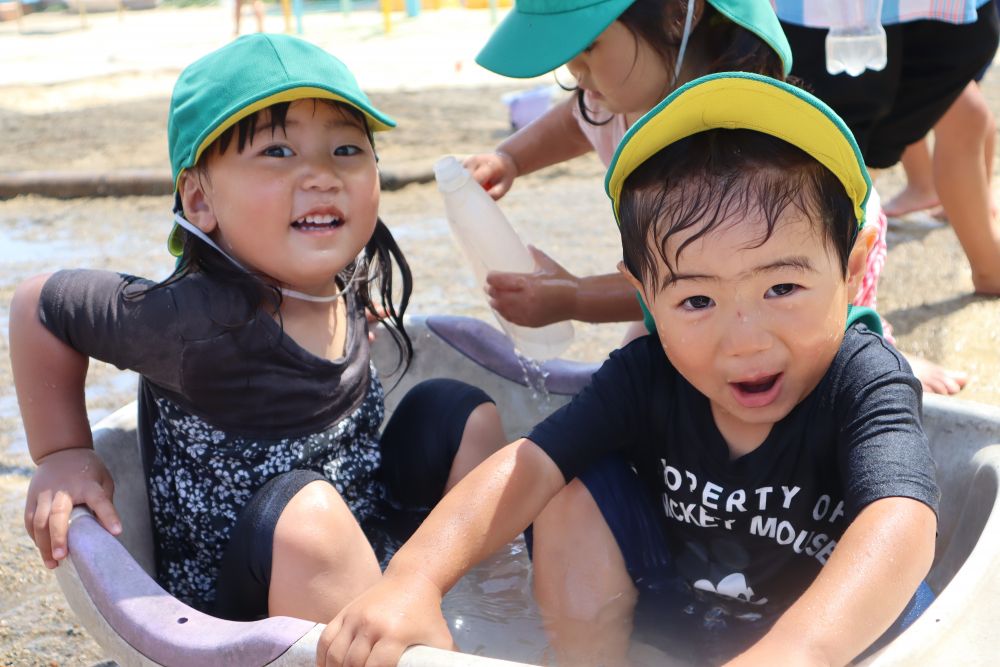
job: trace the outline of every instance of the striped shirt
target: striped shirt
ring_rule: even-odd
[[[890,25],[912,21],[929,19],[958,24],[973,23],[977,18],[977,8],[993,0],[883,0],[882,13],[882,25]],[[839,14],[838,7],[839,3],[832,0],[771,0],[777,14],[781,20],[791,24],[813,27],[841,27],[843,19]]]

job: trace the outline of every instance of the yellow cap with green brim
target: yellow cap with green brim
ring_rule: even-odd
[[[305,99],[327,99],[351,106],[363,114],[371,131],[389,130],[396,125],[395,121],[375,108],[358,85],[354,76],[342,62],[324,50],[304,40],[286,35],[261,33],[241,37],[194,62],[181,73],[174,88],[167,119],[169,148],[175,192],[182,172],[196,165],[203,152],[225,131],[247,116],[279,103]],[[183,238],[175,224],[168,240],[168,247],[172,255],[179,256],[183,248]]]
[[[715,129],[744,129],[768,134],[797,147],[817,160],[838,178],[853,204],[859,227],[864,223],[865,208],[871,189],[871,181],[855,139],[845,123],[821,100],[795,86],[760,75],[736,72],[727,72],[709,75],[692,81],[679,88],[638,120],[624,136],[612,159],[605,181],[605,189],[612,202],[615,218],[620,224],[619,209],[620,198],[625,179],[647,160],[669,145],[694,134]]]
[[[545,74],[568,62],[587,47],[636,0],[516,0],[514,7],[497,28],[476,57],[476,62],[484,68],[502,75],[517,78],[528,78]],[[786,75],[791,71],[792,55],[790,46],[769,0],[705,0],[724,17],[757,35],[781,58]]]

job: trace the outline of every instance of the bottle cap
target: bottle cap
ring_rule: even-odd
[[[436,161],[433,167],[434,174],[440,191],[445,192],[452,192],[458,189],[468,181],[469,177],[469,173],[454,156],[445,156]]]

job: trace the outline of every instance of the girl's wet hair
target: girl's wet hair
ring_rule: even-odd
[[[724,17],[711,4],[703,0],[703,12],[700,20],[693,28],[689,38],[688,53],[696,52],[709,59],[694,73],[694,77],[722,71],[735,71],[761,74],[780,80],[785,80],[783,63],[777,53],[762,39],[754,33]],[[668,71],[673,72],[683,34],[688,2],[684,0],[637,0],[617,18],[637,40],[641,39],[660,54]],[[576,89],[576,102],[582,117],[591,125],[604,125],[612,118],[594,119],[585,104],[582,89]],[[678,87],[687,81],[677,80],[673,86]],[[672,90],[663,90],[663,97],[667,96]]]
[[[763,222],[759,239],[751,247],[760,247],[771,237],[780,218],[790,207],[808,218],[839,260],[842,273],[846,277],[848,257],[856,235],[858,223],[851,198],[835,175],[807,153],[783,140],[756,131],[716,129],[695,134],[667,146],[630,174],[623,185],[619,206],[624,265],[647,287],[660,291],[673,281],[678,258],[688,245],[716,230],[744,221],[748,213],[758,214]],[[670,254],[667,249],[671,238],[684,231],[690,234]],[[657,256],[665,263],[666,275],[659,275]]]
[[[384,311],[386,317],[382,320],[400,351],[401,365],[405,371],[412,359],[412,342],[404,327],[403,319],[412,291],[412,274],[409,265],[387,226],[379,217],[372,235],[365,247],[363,255],[346,267],[335,279],[340,290],[355,289],[367,311],[379,318]],[[172,274],[151,289],[167,286],[192,273],[203,272],[238,288],[252,305],[263,303],[278,313],[283,298],[279,287],[259,275],[246,272],[199,238],[185,231],[183,249]],[[242,119],[226,130],[206,150],[195,169],[203,169],[205,155],[212,151],[222,154],[235,142],[235,149],[241,153],[253,140],[261,110]],[[284,129],[290,103],[286,102],[267,107],[269,129],[272,133]],[[373,148],[374,138],[364,115],[352,106],[324,100],[357,121],[365,131]],[[397,270],[402,283],[398,308],[394,300],[394,274]],[[245,322],[225,323],[236,328]],[[377,298],[371,288],[377,285]]]

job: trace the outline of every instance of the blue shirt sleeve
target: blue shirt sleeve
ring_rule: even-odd
[[[544,450],[556,464],[568,482],[606,454],[632,448],[648,426],[648,414],[650,399],[650,388],[657,368],[668,363],[655,336],[645,336],[612,353],[592,378],[590,383],[567,404],[536,426],[527,437]]]
[[[847,356],[843,367],[836,407],[839,427],[838,452],[839,465],[845,484],[846,513],[852,518],[871,502],[888,497],[909,497],[924,503],[936,512],[940,496],[934,475],[934,465],[927,436],[922,427],[921,402],[921,386],[902,356],[879,336],[860,327],[849,333]]]

